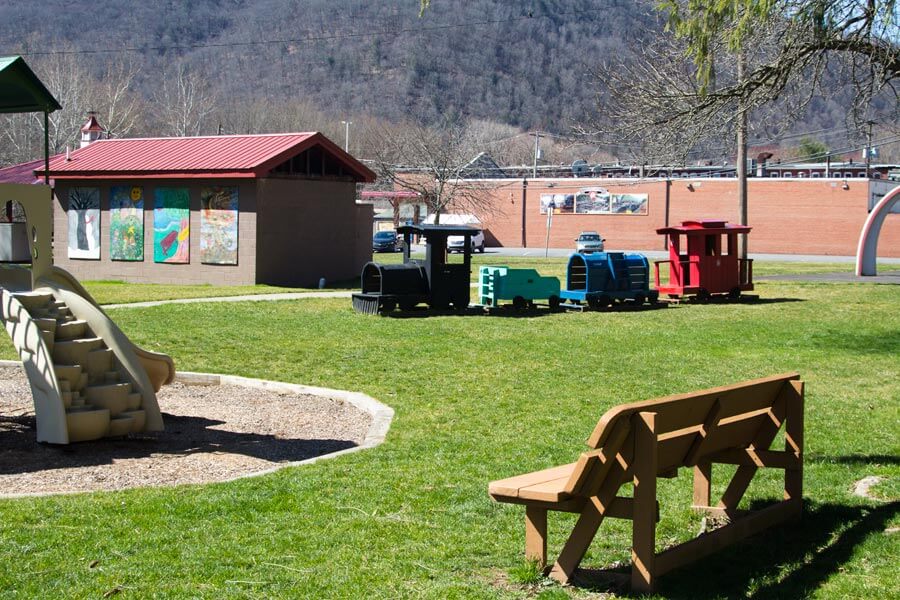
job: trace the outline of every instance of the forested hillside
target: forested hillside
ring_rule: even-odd
[[[419,0],[376,2],[359,0],[213,0],[131,2],[108,0],[44,0],[0,3],[0,55],[23,54],[71,114],[55,116],[53,145],[56,151],[75,141],[73,128],[90,108],[98,110],[100,119],[118,135],[179,135],[203,133],[243,133],[315,128],[340,139],[342,119],[354,121],[354,132],[365,132],[366,123],[376,120],[431,122],[452,114],[503,127],[506,134],[534,129],[565,134],[595,111],[599,85],[591,71],[601,60],[627,57],[630,48],[662,29],[651,5],[640,0],[440,0],[419,17]],[[843,111],[839,102],[823,99],[800,129],[833,125]],[[14,148],[24,143],[5,140],[0,160],[10,162],[28,151]]]

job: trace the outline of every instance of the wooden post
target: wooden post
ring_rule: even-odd
[[[533,506],[526,506],[525,522],[525,551],[526,559],[537,561],[542,569],[546,564],[547,550],[547,509]]]
[[[655,583],[655,567],[656,485],[658,450],[655,429],[655,413],[642,413],[638,414],[635,420],[634,457],[632,464],[634,476],[634,513],[632,523],[632,567],[631,584],[633,592],[651,592]]]
[[[708,461],[702,461],[694,467],[693,492],[693,507],[708,509],[710,506],[711,482],[712,464]]]
[[[789,381],[796,395],[788,398],[786,403],[785,444],[785,450],[792,453],[799,459],[797,468],[786,468],[785,473],[785,485],[784,496],[785,500],[795,500],[802,503],[803,454],[804,404],[804,385],[802,381]]]

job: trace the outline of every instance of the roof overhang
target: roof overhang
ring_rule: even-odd
[[[0,58],[0,113],[53,112],[62,108],[58,102],[20,56]]]

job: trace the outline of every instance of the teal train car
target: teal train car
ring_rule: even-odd
[[[479,291],[480,303],[487,307],[497,307],[502,300],[510,300],[515,309],[521,310],[534,305],[534,300],[546,300],[551,310],[555,311],[559,309],[560,303],[560,282],[558,278],[541,276],[535,269],[528,269],[510,268],[506,266],[482,266],[479,271]]]
[[[658,291],[649,287],[649,263],[646,257],[640,254],[629,254],[618,252],[601,252],[589,254],[576,253],[570,256],[567,267],[566,289],[561,292],[560,297],[574,304],[586,303],[591,309],[601,309],[609,306],[614,302],[627,302],[638,306],[648,302],[655,303],[658,299]]]

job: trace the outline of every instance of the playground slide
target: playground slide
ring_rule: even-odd
[[[97,304],[91,296],[69,272],[52,266],[30,286],[32,274],[28,268],[6,266],[0,270],[0,315],[24,365],[33,393],[39,442],[62,444],[136,432],[163,430],[163,424],[155,393],[174,377],[174,364],[168,355],[146,351],[135,346]]]

